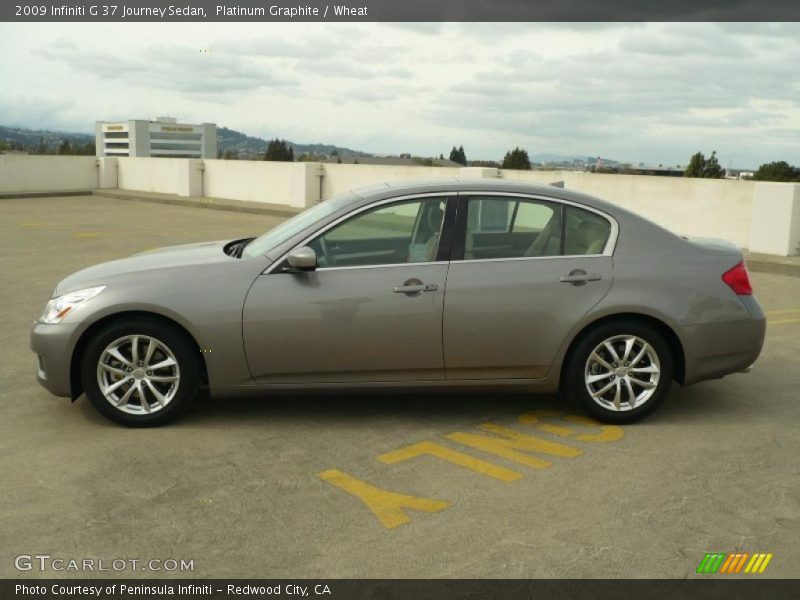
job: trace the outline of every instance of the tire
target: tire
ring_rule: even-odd
[[[131,427],[157,426],[167,423],[189,407],[197,395],[201,380],[201,368],[199,354],[192,340],[177,328],[157,320],[139,317],[110,323],[97,332],[90,340],[82,357],[81,374],[85,392],[92,405],[105,417],[119,424]],[[134,362],[134,344],[139,361]]]
[[[590,330],[579,342],[570,356],[565,373],[565,390],[568,398],[592,417],[604,423],[623,424],[639,421],[654,411],[664,401],[673,380],[674,364],[671,350],[663,335],[655,328],[641,321],[621,319],[604,323]],[[625,355],[626,348],[628,352],[627,361]]]

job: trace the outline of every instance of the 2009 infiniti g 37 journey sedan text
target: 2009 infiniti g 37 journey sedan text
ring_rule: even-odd
[[[378,186],[321,203],[254,239],[203,243],[164,248],[85,269],[61,281],[32,332],[31,345],[38,357],[38,380],[55,395],[77,397],[83,390],[102,415],[125,425],[162,424],[189,406],[202,385],[218,396],[292,389],[321,390],[336,388],[517,388],[552,392],[560,388],[592,417],[611,423],[635,422],[661,404],[673,379],[685,385],[747,369],[758,358],[765,332],[765,318],[753,294],[740,250],[723,241],[685,239],[610,203],[553,187],[475,179]]]

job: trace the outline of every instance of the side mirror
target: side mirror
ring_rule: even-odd
[[[316,269],[317,265],[317,257],[315,251],[311,248],[307,246],[303,246],[295,249],[290,252],[287,257],[287,261],[292,268],[298,271],[310,271]]]

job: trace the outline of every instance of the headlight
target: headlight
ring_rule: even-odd
[[[95,297],[106,288],[106,285],[84,289],[69,293],[53,298],[48,302],[42,315],[40,321],[47,324],[56,324],[60,322],[77,307]]]

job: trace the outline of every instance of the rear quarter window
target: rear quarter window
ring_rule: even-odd
[[[611,235],[611,224],[607,219],[593,212],[567,205],[565,213],[564,237],[564,255],[589,255],[602,254]]]

